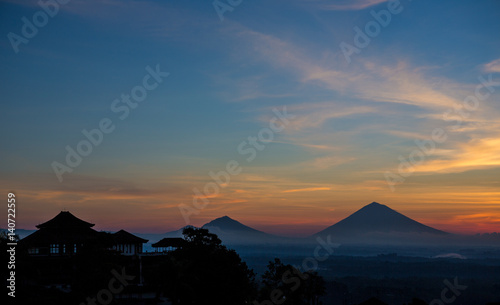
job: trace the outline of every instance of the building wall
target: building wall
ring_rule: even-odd
[[[142,244],[119,244],[113,246],[113,250],[117,250],[118,251],[124,255],[133,255],[142,253]]]

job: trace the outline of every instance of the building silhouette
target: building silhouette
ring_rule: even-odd
[[[64,256],[73,255],[87,249],[105,249],[117,251],[124,255],[134,255],[143,253],[143,244],[148,241],[125,231],[121,230],[113,234],[103,232],[99,232],[93,229],[94,224],[82,220],[72,214],[68,211],[62,211],[56,216],[47,222],[37,225],[37,231],[21,240],[19,244],[26,249],[29,255],[34,256]]]
[[[159,241],[153,244],[152,243],[152,247],[155,249],[155,252],[160,253],[168,252],[173,251],[184,246],[186,242],[183,238],[164,238]]]

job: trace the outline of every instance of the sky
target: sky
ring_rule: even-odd
[[[0,5],[0,157],[0,194],[15,193],[17,200],[17,228],[32,229],[66,209],[103,230],[161,233],[176,230],[188,224],[199,226],[225,214],[245,224],[270,233],[302,237],[324,229],[375,200],[423,223],[445,231],[468,234],[500,231],[500,2],[494,1],[275,0],[160,1],[76,0],[21,1],[1,0]]]

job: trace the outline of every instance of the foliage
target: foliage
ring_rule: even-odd
[[[260,292],[260,300],[269,300],[274,303],[283,303],[289,305],[315,305],[319,304],[319,297],[325,294],[325,283],[322,277],[312,271],[302,272],[291,265],[284,265],[279,258],[274,258],[276,259],[268,263],[267,270],[262,277],[263,282],[263,286]]]
[[[172,252],[166,261],[160,266],[163,276],[161,280],[164,293],[174,305],[199,304],[209,304],[232,305],[247,304],[255,295],[255,287],[254,274],[241,259],[235,251],[226,248],[218,237],[207,230],[189,227],[183,230],[184,237],[187,242],[185,246]]]

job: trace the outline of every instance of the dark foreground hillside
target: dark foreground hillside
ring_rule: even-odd
[[[477,258],[469,259],[420,257],[389,254],[365,256],[343,255],[331,255],[320,261],[311,259],[312,252],[307,246],[300,251],[289,251],[297,248],[287,248],[278,253],[268,252],[269,248],[253,249],[243,255],[223,245],[217,236],[203,229],[190,228],[184,231],[185,246],[174,251],[155,255],[125,256],[103,249],[90,249],[74,255],[62,257],[32,256],[19,252],[18,257],[16,304],[72,305],[93,304],[153,304],[198,305],[212,304],[225,305],[252,304],[329,305],[386,304],[391,305],[416,304],[449,304],[453,299],[453,304],[484,305],[500,301],[500,258]]]
[[[451,292],[446,292],[446,296],[456,298],[454,304],[468,304],[472,305],[487,304],[491,302],[500,302],[500,259],[458,259],[446,258],[438,259],[415,257],[401,257],[393,254],[368,257],[352,256],[332,256],[317,265],[318,274],[325,279],[326,294],[321,299],[324,305],[351,304],[359,304],[373,297],[378,299],[389,305],[399,305],[411,303],[413,298],[417,298],[429,304],[435,299],[440,300],[442,291],[448,287],[444,281],[454,284],[455,280],[460,288],[468,287],[464,289],[458,289],[460,295],[455,295]],[[263,271],[268,257],[264,256],[243,257],[247,263],[259,273]],[[295,266],[302,266],[305,256],[285,257],[285,262]],[[433,304],[442,304],[438,302]]]

